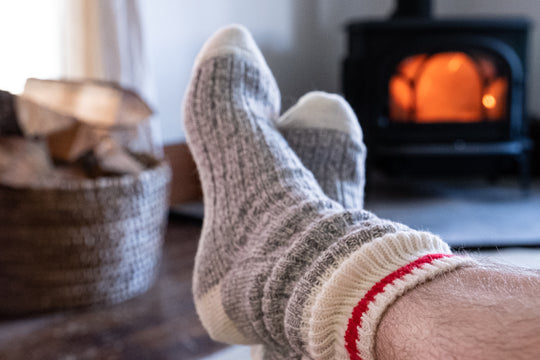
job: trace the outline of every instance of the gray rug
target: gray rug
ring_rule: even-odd
[[[536,180],[532,185],[529,194],[525,195],[519,188],[515,179],[501,181],[493,186],[481,180],[456,180],[452,181],[430,180],[398,181],[375,175],[366,201],[366,208],[381,217],[401,222],[415,229],[427,230],[437,234],[454,247],[512,246],[521,245],[540,245],[540,181]]]
[[[400,222],[419,230],[427,230],[439,235],[453,247],[461,247],[540,246],[540,180],[533,181],[529,195],[524,195],[515,179],[502,180],[497,185],[490,185],[482,180],[455,180],[451,181],[433,180],[417,180],[399,181],[375,175],[366,199],[366,208],[381,217]],[[201,203],[192,203],[174,207],[171,211],[199,218],[203,218],[203,208]]]

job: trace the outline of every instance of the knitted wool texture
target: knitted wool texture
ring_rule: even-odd
[[[291,148],[298,156],[306,168],[311,171],[325,194],[342,205],[345,209],[359,209],[363,208],[366,148],[363,142],[363,135],[358,120],[349,104],[340,95],[314,91],[305,95],[276,121],[279,130]],[[274,350],[268,346],[258,346],[252,349],[252,358],[257,360],[300,359],[302,354],[297,352],[281,353],[282,349]]]
[[[277,126],[289,145],[300,159],[306,168],[312,172],[326,196],[339,203],[347,209],[359,209],[363,208],[365,177],[365,170],[366,148],[363,142],[363,136],[358,120],[349,104],[340,95],[315,91],[302,96],[297,103],[277,120]]]
[[[244,344],[263,344],[284,356],[294,352],[318,359],[373,358],[373,335],[384,310],[404,291],[439,273],[452,270],[469,260],[458,257],[437,257],[432,254],[450,254],[449,246],[431,234],[413,231],[402,225],[379,219],[371,213],[362,210],[348,211],[324,194],[311,172],[306,169],[275,127],[274,122],[279,113],[280,95],[274,79],[249,33],[241,27],[235,26],[220,31],[209,40],[198,58],[184,105],[184,123],[189,145],[198,167],[204,194],[205,217],[195,262],[193,290],[197,311],[210,336],[219,341]],[[379,284],[380,291],[369,302],[368,312],[354,310],[368,293],[390,274],[397,274],[392,282]],[[399,270],[426,256],[432,257],[406,274]]]

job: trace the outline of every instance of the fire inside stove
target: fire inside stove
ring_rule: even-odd
[[[410,123],[463,123],[504,120],[507,115],[508,87],[508,79],[497,60],[487,54],[474,54],[462,52],[441,52],[434,54],[419,54],[407,57],[399,63],[389,83],[389,114],[392,121]]]

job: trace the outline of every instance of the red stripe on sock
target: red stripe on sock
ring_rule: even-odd
[[[358,339],[358,330],[362,324],[362,317],[367,311],[369,306],[374,300],[376,295],[384,291],[384,288],[388,285],[410,273],[415,269],[432,262],[437,259],[454,256],[447,254],[430,254],[421,257],[414,261],[398,269],[387,276],[373,286],[359,302],[353,310],[351,318],[349,319],[345,337],[345,346],[352,360],[363,360],[358,354],[358,351],[356,343]]]

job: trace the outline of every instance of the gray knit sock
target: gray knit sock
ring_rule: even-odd
[[[243,27],[233,26],[221,30],[207,42],[197,59],[184,106],[184,123],[188,142],[198,168],[204,195],[205,216],[195,264],[193,290],[197,311],[203,324],[213,338],[220,341],[244,344],[262,344],[283,357],[294,353],[322,359],[341,359],[353,354],[367,359],[373,356],[375,329],[385,310],[398,296],[417,284],[462,264],[465,260],[451,256],[448,246],[434,235],[413,231],[402,225],[379,219],[371,213],[362,210],[348,211],[325,195],[311,172],[305,168],[273,124],[279,113],[279,91],[268,67],[249,33]],[[374,298],[368,297],[374,290],[382,288],[385,292]],[[367,301],[367,311],[353,310]],[[383,282],[388,276],[397,281]]]
[[[352,108],[341,96],[318,91],[314,91],[305,95],[292,107],[277,120],[277,125],[285,139],[301,160],[304,165],[312,172],[326,195],[341,204],[347,209],[363,209],[365,178],[365,168],[366,150],[363,140],[362,130]]]
[[[306,168],[312,172],[323,191],[328,197],[338,202],[347,209],[363,209],[366,149],[364,144],[362,131],[353,110],[343,97],[319,91],[314,91],[306,94],[277,120],[276,124],[289,145],[299,157]],[[302,354],[294,351],[284,354],[267,346],[257,345],[252,351],[253,359],[278,360],[300,359]]]

